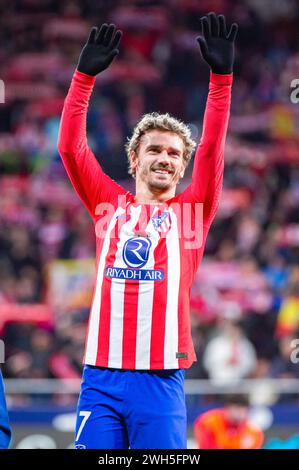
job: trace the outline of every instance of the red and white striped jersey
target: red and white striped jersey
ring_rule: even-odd
[[[221,192],[223,173],[223,152],[229,114],[232,76],[211,74],[209,93],[204,119],[203,136],[196,152],[191,184],[180,194],[162,204],[137,204],[133,195],[125,190],[103,172],[97,160],[88,146],[86,136],[86,113],[95,78],[76,71],[64,107],[60,127],[58,147],[70,179],[89,211],[95,224],[96,246],[96,279],[87,337],[84,362],[89,365],[125,369],[167,369],[188,368],[196,359],[191,337],[190,320],[190,289],[201,260],[208,231],[217,209]]]

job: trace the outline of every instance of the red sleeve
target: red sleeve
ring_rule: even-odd
[[[215,74],[211,72],[210,77],[209,90],[204,118],[202,136],[196,151],[191,185],[185,190],[185,197],[196,202],[202,202],[204,205],[203,209],[204,217],[204,224],[209,226],[214,218],[219,203],[222,187],[224,164],[224,149],[230,110],[231,94],[233,75],[223,75]]]
[[[125,194],[125,190],[102,171],[101,167],[87,143],[86,130],[86,119],[89,100],[95,81],[95,77],[79,72],[77,69],[74,74],[68,94],[65,100],[60,125],[58,141],[58,149],[71,182],[93,218],[95,217],[95,208],[99,202],[116,202],[118,195]]]
[[[256,430],[255,438],[255,442],[253,448],[256,449],[261,449],[264,441],[264,433],[259,429]]]
[[[208,427],[205,421],[205,418],[206,414],[202,415],[202,416],[197,418],[194,424],[194,432],[197,445],[199,449],[216,449],[218,448],[217,444],[213,430]]]

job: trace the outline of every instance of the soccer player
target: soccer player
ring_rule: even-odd
[[[186,410],[184,392],[184,372],[196,359],[191,337],[189,314],[190,287],[201,260],[207,234],[217,209],[221,191],[224,161],[223,154],[229,116],[235,41],[238,26],[234,23],[228,32],[224,16],[211,13],[201,19],[202,33],[198,40],[202,55],[211,68],[209,92],[205,114],[202,137],[196,152],[191,185],[178,196],[175,188],[183,176],[195,145],[186,125],[167,114],[147,114],[138,123],[126,147],[131,173],[136,181],[136,195],[127,192],[103,172],[87,143],[86,132],[86,117],[89,99],[98,73],[103,73],[117,55],[122,33],[112,25],[103,24],[100,29],[93,28],[83,49],[63,109],[59,135],[58,148],[70,180],[87,208],[95,224],[97,274],[88,330],[84,362],[83,380],[79,399],[75,442],[77,448],[186,448]],[[195,225],[195,240],[190,242],[190,235]]]
[[[194,424],[194,431],[197,444],[200,449],[258,449],[262,446],[264,438],[262,431],[248,420],[249,403],[247,397],[240,395],[232,395],[226,398],[225,408],[214,409],[207,412],[198,417]]]
[[[9,447],[9,445],[11,437],[11,431],[9,423],[8,415],[7,410],[5,398],[5,395],[3,379],[1,369],[0,371],[0,449],[5,449]]]

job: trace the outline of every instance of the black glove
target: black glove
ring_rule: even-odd
[[[119,52],[118,47],[123,33],[118,29],[115,33],[116,27],[112,24],[108,25],[104,24],[100,27],[100,31],[96,26],[92,28],[87,42],[83,48],[80,55],[77,68],[80,72],[94,76],[106,69],[111,63],[115,57]]]
[[[227,31],[225,18],[222,14],[217,17],[215,13],[209,13],[208,15],[201,18],[202,32],[202,36],[197,37],[201,52],[204,59],[208,64],[213,72],[219,74],[229,74],[233,72],[234,52],[234,43],[238,29],[238,24],[233,23],[228,34]]]

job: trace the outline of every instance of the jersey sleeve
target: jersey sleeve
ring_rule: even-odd
[[[196,151],[191,183],[182,194],[184,200],[186,200],[203,203],[203,210],[204,224],[209,226],[215,216],[219,203],[222,188],[224,165],[224,149],[227,131],[230,109],[233,75],[223,75],[215,74],[211,72],[210,77],[209,90],[204,117],[202,136]]]
[[[264,434],[262,430],[257,428],[254,430],[255,438],[254,444],[252,448],[255,449],[261,449],[263,445],[264,441]]]
[[[215,437],[215,435],[212,429],[210,429],[206,422],[206,414],[204,414],[204,415],[197,418],[194,424],[194,434],[197,445],[199,449],[217,449],[217,443]]]
[[[107,202],[116,203],[118,195],[126,194],[124,189],[107,175],[103,171],[99,163],[87,143],[86,128],[86,121],[89,99],[92,92],[96,77],[84,74],[76,70],[73,77],[68,94],[65,100],[60,125],[58,140],[58,149],[64,165],[72,184],[93,218],[95,217],[95,209],[98,203],[103,202]]]

